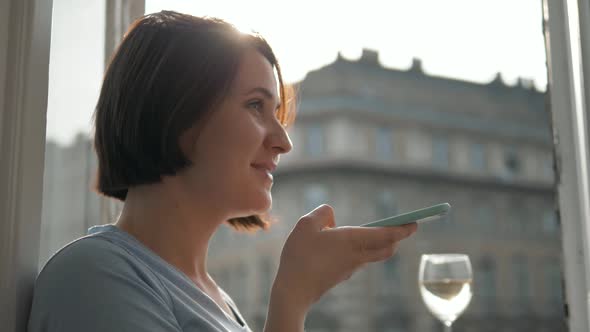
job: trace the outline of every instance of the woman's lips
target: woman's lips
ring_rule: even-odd
[[[263,178],[271,181],[272,183],[273,179],[273,176],[269,170],[261,166],[253,165],[252,166],[256,172],[258,174]]]

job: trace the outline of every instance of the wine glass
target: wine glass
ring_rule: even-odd
[[[421,295],[427,307],[445,326],[445,332],[452,332],[451,325],[468,306],[472,297],[472,270],[470,261],[468,256],[463,254],[423,254],[421,258],[419,273],[419,283]]]

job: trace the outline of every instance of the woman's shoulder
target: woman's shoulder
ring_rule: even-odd
[[[103,267],[107,266],[111,269],[116,267],[123,268],[133,263],[125,249],[103,238],[95,236],[86,236],[71,242],[52,255],[42,269],[37,279],[38,282],[46,278],[56,277],[61,280],[69,276],[81,274],[95,273]]]
[[[122,273],[127,272],[134,274],[138,272],[149,270],[145,262],[139,259],[131,241],[123,237],[113,225],[98,225],[90,228],[88,235],[79,238],[71,242],[52,255],[41,271],[38,277],[38,281],[53,276],[62,276],[66,278],[71,275],[86,274]]]
[[[62,331],[71,331],[83,329],[90,331],[84,322],[96,324],[96,330],[107,330],[111,326],[125,327],[144,322],[153,326],[165,326],[167,330],[174,330],[176,320],[173,315],[171,300],[168,293],[161,285],[160,281],[137,259],[123,247],[103,237],[97,236],[86,236],[70,243],[54,254],[46,264],[37,278],[35,285],[31,313],[29,331],[54,331],[47,326],[72,326]]]
[[[48,284],[53,289],[55,284],[65,283],[71,286],[93,285],[95,283],[106,286],[110,283],[119,283],[124,280],[131,280],[144,283],[154,288],[161,290],[161,284],[157,276],[139,259],[126,247],[106,237],[98,235],[88,235],[72,242],[65,246],[53,255],[45,265],[38,276],[36,282],[36,289]]]

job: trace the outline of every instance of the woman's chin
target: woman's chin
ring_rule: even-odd
[[[272,206],[272,197],[270,191],[266,190],[258,190],[256,191],[252,191],[240,193],[239,196],[233,198],[232,200],[234,208],[234,214],[231,218],[244,217],[254,215],[260,215],[268,212]]]
[[[256,213],[254,214],[260,214],[268,212],[272,206],[272,196],[270,195],[270,191],[265,193],[259,193],[256,195],[251,196],[250,206],[253,211]]]

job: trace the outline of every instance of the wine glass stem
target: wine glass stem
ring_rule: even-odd
[[[452,329],[451,324],[443,324],[444,326],[444,332],[452,332]]]

